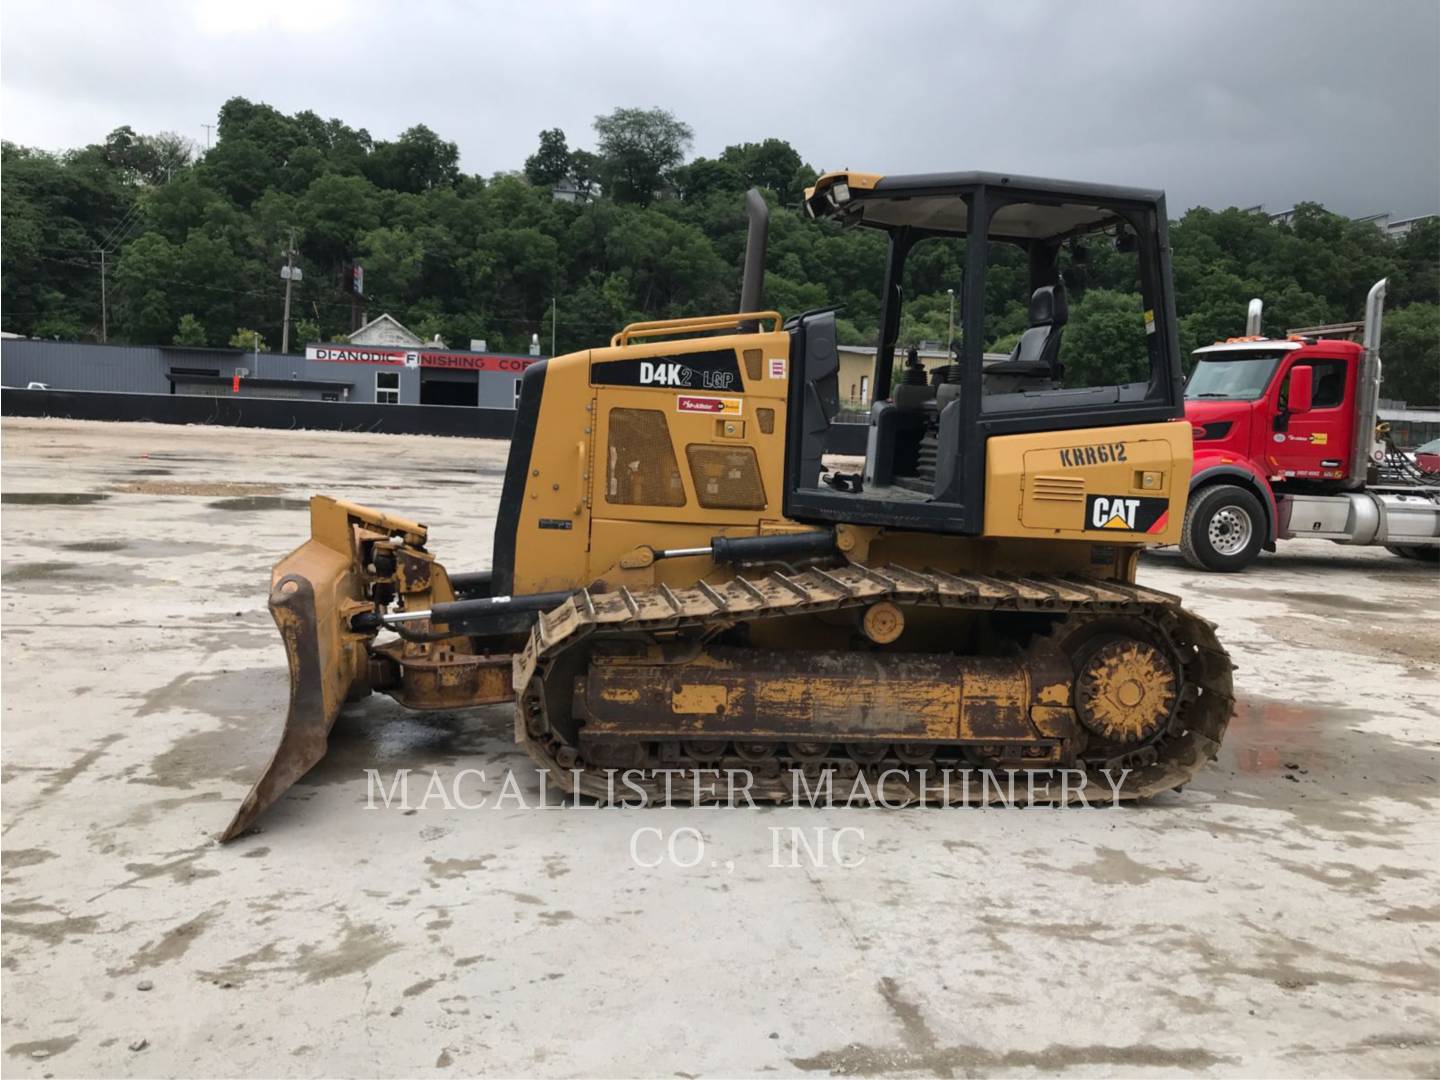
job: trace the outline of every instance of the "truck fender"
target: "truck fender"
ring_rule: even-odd
[[[1266,512],[1266,548],[1273,551],[1277,536],[1278,509],[1274,494],[1267,479],[1257,471],[1236,461],[1222,464],[1202,465],[1191,475],[1189,489],[1192,496],[1201,488],[1221,480],[1235,483],[1252,491],[1259,497]]]

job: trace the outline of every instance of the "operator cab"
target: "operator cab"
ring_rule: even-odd
[[[979,173],[889,176],[845,172],[823,175],[805,197],[809,215],[885,232],[889,241],[871,400],[856,399],[853,379],[841,385],[836,312],[811,312],[788,321],[792,336],[791,441],[785,513],[797,520],[871,522],[969,534],[981,532],[986,442],[993,435],[1165,421],[1183,416],[1183,385],[1177,345],[1163,192]],[[843,404],[869,410],[865,470],[857,475],[827,473],[821,460],[827,432]],[[948,298],[951,312],[943,363],[924,365],[915,337],[923,326],[945,325],[940,309]],[[1098,313],[1082,330],[1070,322],[1077,301]]]

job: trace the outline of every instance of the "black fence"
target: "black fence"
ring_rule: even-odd
[[[0,397],[0,410],[5,416],[116,421],[134,421],[258,428],[430,435],[509,439],[513,428],[513,410],[429,405],[347,403],[253,397],[213,397],[201,395],[164,395],[86,391],[6,389]]]
[[[513,410],[435,405],[347,403],[267,398],[193,395],[165,395],[95,391],[6,389],[0,396],[0,410],[5,416],[110,421],[133,421],[256,428],[428,435],[508,439],[513,432]],[[865,423],[836,422],[829,427],[827,449],[831,454],[864,455],[868,427]]]

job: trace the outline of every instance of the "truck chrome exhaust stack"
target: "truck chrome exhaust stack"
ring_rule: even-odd
[[[1366,484],[1370,466],[1383,460],[1384,446],[1377,441],[1375,433],[1382,371],[1379,351],[1384,301],[1388,284],[1388,278],[1382,278],[1371,287],[1366,300],[1363,335],[1364,350],[1357,385],[1355,437],[1348,469],[1348,486],[1357,488]]]
[[[1245,333],[1246,337],[1259,337],[1262,333],[1263,300],[1259,297],[1250,299],[1248,307]]]

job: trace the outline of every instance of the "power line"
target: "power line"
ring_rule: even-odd
[[[119,244],[128,238],[142,218],[141,201],[137,198],[125,216],[114,227],[102,242],[99,249],[100,261],[101,315],[101,343],[108,342],[108,296],[107,292],[106,257],[109,251],[118,250]]]
[[[113,250],[117,244],[117,238],[123,230],[127,234],[134,227],[134,223],[140,215],[141,209],[141,201],[137,199],[121,219],[110,231],[101,242],[101,247]]]
[[[235,297],[273,301],[273,294],[262,290],[225,287],[189,280],[150,275],[146,280],[160,284],[173,285]],[[499,324],[529,328],[540,327],[545,316],[534,317],[522,315],[512,317],[488,312],[473,312],[485,324]],[[37,254],[35,257],[49,263],[93,271],[100,269],[94,264]],[[613,324],[579,320],[566,322],[569,327],[611,333],[620,328]],[[349,312],[348,302],[310,297],[307,302],[332,312]]]

